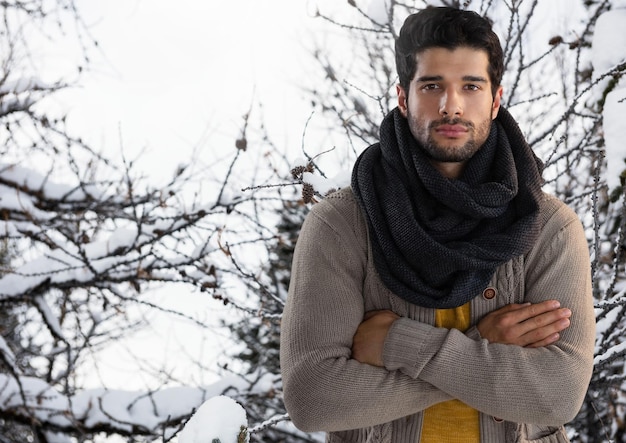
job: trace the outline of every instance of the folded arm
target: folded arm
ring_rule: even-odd
[[[581,406],[591,376],[595,335],[595,319],[591,295],[589,258],[586,240],[579,222],[572,219],[551,238],[542,238],[536,249],[528,255],[526,265],[525,300],[538,306],[545,305],[546,300],[555,299],[566,309],[557,309],[552,323],[569,322],[569,326],[558,332],[557,341],[551,331],[537,341],[529,340],[526,345],[505,344],[502,334],[493,335],[496,322],[481,330],[481,325],[471,328],[464,334],[457,330],[445,330],[404,318],[393,322],[386,339],[383,359],[386,368],[390,370],[398,369],[409,376],[428,382],[454,397],[481,411],[510,421],[550,425],[560,425],[572,420]],[[538,328],[528,327],[532,331]]]
[[[502,344],[503,337],[493,337],[494,327],[481,331],[474,325],[466,333],[434,327],[408,318],[396,318],[393,312],[387,320],[390,326],[379,361],[367,362],[353,350],[355,335],[365,317],[363,291],[367,260],[367,247],[361,240],[346,234],[356,230],[346,221],[333,219],[333,224],[327,224],[328,214],[321,216],[313,211],[303,226],[294,257],[290,290],[281,326],[281,361],[285,406],[296,426],[305,431],[334,431],[373,426],[419,412],[435,403],[456,398],[481,411],[510,421],[552,425],[559,425],[571,420],[580,407],[591,375],[595,334],[595,321],[591,296],[589,261],[587,246],[580,224],[571,213],[569,223],[561,223],[561,229],[542,239],[538,247],[526,257],[525,300],[535,305],[557,299],[563,309],[547,309],[570,321],[570,326],[518,345]]]
[[[353,336],[364,316],[363,284],[366,267],[366,245],[347,234],[355,228],[351,226],[336,226],[343,221],[335,221],[332,227],[314,211],[319,210],[316,206],[303,225],[297,244],[293,261],[290,289],[281,324],[281,367],[283,378],[284,399],[287,410],[296,426],[305,431],[335,431],[360,428],[387,422],[412,414],[451,397],[426,381],[410,378],[400,372],[360,363],[351,357]]]

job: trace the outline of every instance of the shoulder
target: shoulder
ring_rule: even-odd
[[[364,220],[362,212],[351,189],[347,187],[336,191],[328,195],[322,200],[311,207],[311,215],[334,224],[344,221],[352,225],[355,223],[362,223]]]
[[[363,263],[367,260],[368,244],[367,224],[359,206],[350,188],[346,188],[333,193],[313,205],[302,226],[296,245],[296,249],[317,256],[318,252],[325,256],[333,255],[337,257],[341,255],[343,261],[353,263]]]
[[[328,195],[322,200],[312,206],[303,226],[303,231],[312,234],[320,235],[321,233],[331,234],[338,238],[349,239],[353,242],[366,242],[367,236],[367,225],[361,209],[351,189],[352,188],[346,187]]]
[[[551,195],[545,193],[540,205],[540,216],[542,227],[535,245],[526,255],[526,260],[530,263],[537,261],[548,261],[553,260],[557,257],[568,257],[572,261],[576,255],[576,260],[582,260],[588,262],[588,244],[584,229],[579,217],[574,210],[562,201]]]
[[[343,188],[332,192],[326,196],[320,201],[313,206],[313,210],[322,210],[330,208],[336,208],[341,211],[348,209],[353,206],[358,206],[355,196],[350,187],[345,187]]]
[[[542,237],[551,237],[569,226],[574,225],[577,227],[582,227],[579,217],[568,205],[556,197],[548,193],[544,193],[540,205],[540,220],[542,228]]]

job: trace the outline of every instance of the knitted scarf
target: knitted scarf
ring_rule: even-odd
[[[395,294],[416,305],[431,308],[449,308],[461,306],[475,297],[487,286],[497,267],[530,250],[539,234],[539,202],[541,194],[543,164],[533,153],[512,116],[502,106],[484,145],[467,163],[459,179],[447,179],[434,168],[425,152],[411,134],[406,118],[396,108],[385,117],[380,128],[380,142],[369,147],[359,156],[353,169],[351,186],[367,220],[375,266],[383,283]]]

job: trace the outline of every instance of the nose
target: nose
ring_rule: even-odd
[[[441,96],[441,100],[439,108],[439,114],[442,116],[457,116],[459,117],[463,115],[463,108],[461,98],[457,92],[452,90],[448,90]]]

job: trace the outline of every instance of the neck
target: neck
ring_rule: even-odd
[[[442,162],[436,161],[431,159],[431,162],[436,169],[446,178],[455,179],[459,178],[463,171],[465,166],[466,162]]]

